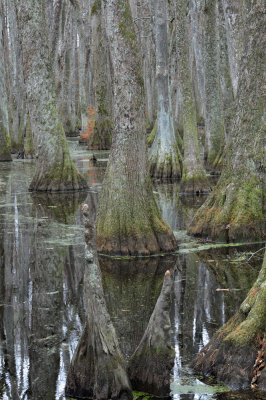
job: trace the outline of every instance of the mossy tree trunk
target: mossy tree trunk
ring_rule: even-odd
[[[207,375],[214,375],[218,380],[223,382],[230,387],[234,389],[242,389],[254,384],[260,389],[266,391],[266,372],[265,363],[263,366],[263,358],[265,361],[266,335],[266,252],[265,252],[263,264],[257,280],[254,284],[247,297],[242,304],[238,312],[220,329],[217,332],[211,340],[199,353],[193,363],[193,366],[196,371]],[[256,373],[256,382],[253,378]]]
[[[241,67],[238,94],[234,111],[234,116],[231,127],[230,140],[227,146],[225,164],[222,175],[214,192],[206,201],[193,218],[189,228],[189,233],[214,238],[226,239],[230,241],[239,240],[255,240],[265,237],[265,232],[264,195],[265,174],[264,159],[264,151],[265,141],[263,127],[263,49],[265,45],[265,38],[263,34],[263,15],[264,7],[259,3],[252,1],[247,9],[245,29],[246,42],[241,63]]]
[[[113,68],[114,80],[113,90],[114,94],[114,122],[113,141],[100,199],[97,218],[97,247],[99,252],[113,254],[147,254],[173,250],[177,246],[171,229],[161,216],[153,196],[151,183],[148,174],[145,135],[145,119],[144,94],[142,74],[139,51],[137,46],[135,30],[128,0],[112,0],[105,3],[107,34]]]
[[[169,82],[168,38],[167,3],[165,0],[155,0],[154,5],[155,10],[154,21],[155,49],[156,57],[156,77],[157,99],[157,129],[154,141],[150,150],[149,158],[150,164],[150,171],[152,176],[161,179],[171,178],[173,179],[181,177],[181,169],[180,164],[181,158],[175,136],[174,124],[172,112],[172,108],[170,99]]]
[[[9,133],[8,114],[7,99],[5,81],[6,83],[6,78],[4,60],[4,46],[3,39],[4,41],[3,32],[3,20],[1,12],[0,15],[0,91],[1,95],[0,104],[0,161],[12,161],[11,156],[9,142]]]
[[[112,115],[112,95],[110,63],[110,58],[109,51],[106,39],[105,24],[103,16],[103,4],[101,0],[95,0],[92,7],[92,30],[93,52],[93,63],[95,99],[96,109],[96,119],[95,128],[92,136],[89,141],[89,149],[109,149],[111,146],[112,124],[113,126]]]
[[[217,1],[211,0],[206,0],[203,11],[204,13],[205,24],[204,29],[204,60],[205,82],[206,110],[206,118],[205,122],[206,130],[206,154],[207,168],[214,173],[220,170],[220,164],[224,146],[225,139],[223,111],[220,92],[219,59],[218,31],[217,22]]]
[[[187,0],[178,0],[176,3],[176,28],[177,50],[177,64],[179,83],[181,88],[182,96],[183,138],[184,153],[181,188],[182,192],[195,193],[210,192],[210,187],[200,156],[196,115],[196,107],[193,90],[191,71],[189,57],[188,37],[189,33],[187,27]]]
[[[111,399],[118,399],[129,400],[133,398],[130,383],[125,368],[125,363],[122,355],[120,351],[116,333],[106,306],[103,291],[101,273],[98,262],[97,253],[95,250],[95,240],[94,231],[92,223],[89,219],[89,207],[86,203],[83,207],[85,223],[86,257],[87,261],[85,275],[85,293],[87,301],[87,308],[86,323],[77,347],[73,356],[67,378],[65,391],[67,396],[72,397],[108,400]]]
[[[49,56],[49,52],[48,27],[46,23],[45,13],[48,2],[37,2],[33,0],[27,0],[22,3],[17,1],[17,11],[22,50],[23,65],[27,102],[33,134],[34,147],[36,150],[36,169],[35,174],[30,185],[30,190],[37,191],[54,191],[77,190],[82,189],[87,187],[87,183],[77,170],[71,158],[62,124],[60,120],[55,93],[54,82],[52,76],[52,61]]]

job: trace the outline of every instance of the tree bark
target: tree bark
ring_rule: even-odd
[[[263,15],[264,7],[259,3],[252,1],[247,9],[245,32],[246,41],[242,59],[238,92],[231,129],[230,140],[227,146],[225,163],[224,168],[216,189],[194,216],[189,228],[189,233],[202,236],[208,236],[214,239],[221,239],[230,241],[239,240],[255,240],[265,237],[265,208],[264,200],[265,178],[264,155],[263,106],[263,48],[265,44],[265,38],[263,34]]]
[[[157,0],[154,2],[155,8],[154,32],[155,36],[156,62],[156,76],[157,98],[157,122],[155,138],[151,148],[149,158],[151,175],[156,178],[164,179],[171,178],[179,178],[181,175],[181,169],[180,164],[181,158],[175,137],[175,133],[169,89],[168,44],[167,19],[167,4],[165,0]]]
[[[89,141],[89,149],[109,149],[111,146],[111,139],[113,122],[112,119],[112,89],[109,51],[106,39],[106,35],[103,14],[103,1],[95,0],[92,9],[92,37],[93,43],[94,83],[95,93],[96,115],[96,122],[93,134]]]
[[[87,183],[77,170],[71,158],[62,124],[59,117],[59,113],[55,96],[55,89],[52,74],[52,61],[49,55],[49,50],[48,29],[46,22],[45,13],[47,2],[37,2],[33,0],[27,0],[22,3],[17,1],[17,11],[22,50],[23,66],[27,101],[33,134],[34,146],[37,152],[36,169],[33,179],[30,185],[30,190],[37,191],[54,191],[77,190],[83,189],[87,187]]]
[[[65,392],[68,397],[107,399],[121,399],[126,400],[133,399],[130,383],[125,368],[125,364],[119,346],[115,331],[106,306],[102,285],[101,272],[98,263],[97,253],[95,250],[95,242],[93,227],[89,220],[88,205],[83,205],[83,212],[85,219],[85,238],[87,245],[86,253],[87,265],[85,276],[85,286],[87,302],[87,312],[86,323],[81,337],[71,362],[71,366],[68,373]]]
[[[168,396],[170,391],[170,377],[174,362],[175,352],[171,344],[170,331],[171,325],[169,313],[171,300],[171,293],[173,281],[169,270],[165,274],[164,283],[161,292],[150,320],[142,339],[135,352],[129,362],[129,376],[134,390],[146,392],[159,396]]]
[[[217,332],[208,344],[202,349],[193,362],[193,366],[194,370],[205,375],[213,375],[217,378],[219,382],[223,382],[234,390],[243,389],[251,385],[261,390],[266,391],[266,370],[264,362],[265,360],[266,336],[266,310],[265,306],[266,300],[266,252],[265,252],[263,264],[260,272],[258,278],[237,313],[220,329]]]
[[[181,192],[195,193],[210,192],[210,187],[200,156],[196,115],[196,108],[193,90],[189,59],[189,55],[187,21],[187,0],[178,0],[176,4],[176,28],[177,50],[177,64],[179,83],[181,87],[182,97],[183,134],[184,155],[181,188]]]
[[[113,141],[100,199],[97,220],[97,250],[102,253],[134,255],[157,253],[161,251],[171,251],[177,246],[171,229],[161,217],[152,194],[152,187],[148,174],[145,136],[144,95],[142,73],[139,52],[137,46],[135,31],[128,0],[112,0],[105,3],[107,36],[109,44],[114,76],[114,122]]]
[[[206,119],[205,123],[206,129],[206,144],[207,166],[210,171],[214,173],[220,170],[221,157],[223,152],[225,140],[224,123],[223,112],[220,93],[219,60],[219,54],[217,18],[217,0],[206,0],[203,11],[205,20],[204,33],[204,60],[205,82],[206,110]]]
[[[4,60],[3,25],[2,13],[0,13],[0,91],[1,95],[0,106],[0,161],[12,161],[10,150],[9,141],[9,129],[8,112],[7,101],[6,88],[5,84],[6,78]]]

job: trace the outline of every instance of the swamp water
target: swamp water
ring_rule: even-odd
[[[71,152],[80,171],[87,177],[90,188],[88,192],[61,194],[32,194],[27,191],[34,169],[32,161],[16,160],[12,163],[0,163],[0,399],[16,400],[20,399],[47,400],[64,399],[64,390],[67,372],[84,324],[86,302],[83,297],[83,279],[85,266],[84,233],[80,205],[86,202],[89,206],[91,217],[95,218],[98,196],[108,156],[108,152],[94,152],[98,160],[95,166],[89,159],[92,154],[79,146],[74,138],[70,143]],[[248,262],[249,252],[259,250],[263,245],[222,247],[203,244],[186,235],[186,227],[195,211],[203,201],[205,197],[180,196],[178,184],[163,184],[154,186],[154,194],[164,217],[172,227],[179,241],[179,251],[175,255],[128,260],[100,257],[103,286],[108,310],[114,324],[123,354],[127,360],[138,344],[144,332],[160,292],[165,271],[170,268],[174,274],[174,287],[171,313],[173,345],[175,349],[175,362],[171,386],[171,398],[177,400],[244,399],[263,399],[252,393],[232,393],[222,386],[203,383],[190,372],[189,365],[194,356],[209,340],[217,328],[224,324],[238,308],[255,279],[261,266],[262,258],[260,252]],[[222,288],[230,291],[216,291]]]

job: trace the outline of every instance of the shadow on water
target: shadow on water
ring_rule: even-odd
[[[0,399],[6,400],[31,399],[63,399],[67,372],[85,322],[86,310],[83,287],[85,265],[84,230],[80,207],[83,202],[88,203],[91,221],[95,220],[98,196],[108,153],[97,153],[97,165],[91,166],[89,158],[90,154],[84,149],[80,150],[73,140],[71,146],[75,161],[87,176],[90,188],[88,193],[45,195],[30,194],[27,189],[34,170],[32,162],[19,160],[8,164],[0,164]],[[179,184],[163,184],[154,186],[154,195],[164,217],[172,227],[179,241],[180,253],[173,256],[146,259],[124,260],[100,259],[104,292],[107,308],[116,331],[121,350],[127,359],[133,353],[146,327],[160,292],[164,274],[167,269],[174,270],[174,286],[171,312],[172,330],[172,342],[175,349],[175,363],[171,386],[173,400],[187,400],[232,399],[239,394],[224,393],[224,388],[204,384],[190,373],[189,366],[191,360],[218,328],[236,311],[256,277],[262,261],[260,255],[247,262],[251,251],[255,251],[259,245],[247,248],[238,247],[197,251],[197,242],[186,234],[186,228],[195,211],[204,200],[205,196],[192,198],[179,195]],[[234,398],[249,399],[259,398],[253,393]]]

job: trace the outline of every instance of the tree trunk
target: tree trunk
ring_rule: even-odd
[[[208,344],[202,349],[193,362],[193,368],[198,372],[207,376],[213,375],[217,378],[219,382],[223,382],[234,390],[243,389],[251,385],[261,390],[266,391],[266,370],[265,365],[266,333],[265,329],[266,325],[266,252],[265,252],[263,265],[257,280],[250,291],[247,297],[242,304],[238,312],[220,329],[217,332]]]
[[[85,276],[85,284],[87,303],[87,314],[85,327],[71,362],[71,366],[68,373],[65,392],[67,396],[71,397],[100,399],[104,400],[115,399],[119,399],[128,400],[133,398],[130,383],[125,368],[125,364],[119,346],[115,331],[106,306],[102,285],[101,272],[98,263],[97,253],[95,250],[93,226],[89,220],[88,205],[83,205],[83,213],[85,217],[85,237],[87,245],[87,266]]]
[[[181,88],[182,96],[183,136],[184,154],[181,187],[181,192],[195,193],[210,192],[210,187],[200,156],[196,115],[196,108],[193,90],[189,59],[187,20],[187,0],[178,0],[176,4],[176,27],[177,51],[178,59],[177,57],[179,84]]]
[[[152,187],[148,174],[145,137],[144,94],[140,58],[137,46],[135,31],[128,0],[112,0],[105,3],[107,35],[109,44],[114,76],[114,119],[115,123],[113,135],[113,142],[100,199],[97,220],[97,247],[99,252],[103,253],[132,255],[157,253],[161,251],[171,251],[177,246],[171,229],[161,217],[152,194]]]
[[[151,393],[157,396],[169,396],[170,388],[170,378],[174,362],[175,352],[171,345],[170,331],[171,325],[169,313],[171,300],[171,293],[173,282],[169,270],[165,274],[163,287],[148,325],[140,343],[129,362],[129,376],[134,390]]]
[[[54,191],[79,190],[87,187],[87,183],[77,170],[71,158],[62,124],[59,117],[59,113],[55,96],[55,90],[52,75],[52,63],[49,54],[48,28],[46,25],[45,13],[46,3],[32,0],[27,0],[22,3],[17,1],[17,6],[19,29],[21,39],[24,75],[27,101],[33,134],[34,144],[37,154],[36,171],[30,186],[30,190],[39,191]]]
[[[89,149],[109,149],[111,146],[112,124],[113,126],[112,115],[112,89],[111,84],[110,61],[103,16],[103,5],[101,0],[95,0],[92,9],[92,38],[93,42],[94,82],[95,92],[96,114],[96,122],[94,131],[92,136],[89,140]]]
[[[205,19],[204,36],[204,41],[205,45],[204,50],[205,89],[206,103],[206,142],[207,164],[208,169],[213,173],[220,170],[221,157],[223,152],[225,136],[224,127],[224,122],[220,91],[219,66],[218,39],[217,16],[217,0],[206,0],[203,11]]]
[[[174,124],[173,120],[169,89],[168,47],[167,16],[167,4],[165,0],[155,0],[155,20],[154,25],[156,56],[156,75],[157,97],[158,104],[157,109],[157,126],[156,135],[150,151],[150,170],[152,176],[160,179],[177,178],[181,177],[181,171],[180,162],[181,158],[175,137]]]
[[[208,236],[214,239],[218,238],[232,241],[237,240],[255,240],[265,237],[264,193],[265,171],[263,154],[264,150],[263,115],[263,50],[265,43],[265,38],[263,34],[263,15],[264,7],[253,0],[247,10],[245,29],[246,44],[241,63],[241,67],[238,94],[236,101],[236,107],[231,127],[230,140],[227,146],[225,164],[222,175],[215,191],[206,201],[193,218],[189,228],[189,233],[204,236]]]
[[[0,161],[12,161],[10,150],[9,141],[9,127],[7,102],[6,87],[5,85],[6,79],[4,59],[3,26],[2,14],[0,12],[0,91],[1,95],[0,106]]]

